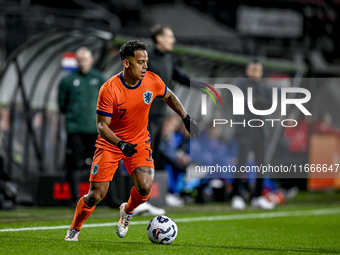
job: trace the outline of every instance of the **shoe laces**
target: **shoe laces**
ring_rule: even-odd
[[[78,231],[75,229],[71,229],[69,232],[69,236],[70,238],[74,238],[75,236],[79,231]]]
[[[125,212],[123,218],[123,222],[124,228],[128,227],[129,223],[129,222],[132,218],[132,214],[129,214]]]

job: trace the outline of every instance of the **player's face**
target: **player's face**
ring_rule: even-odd
[[[128,62],[129,60],[128,70],[131,78],[133,78],[137,80],[143,80],[145,76],[148,66],[147,64],[148,60],[148,55],[146,51],[144,50],[137,50],[134,57],[129,58]]]
[[[158,36],[157,41],[158,48],[162,51],[167,52],[169,52],[173,50],[176,40],[173,31],[169,28],[164,28],[163,33],[163,34]]]

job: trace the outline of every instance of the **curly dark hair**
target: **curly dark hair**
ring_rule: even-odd
[[[145,50],[147,49],[147,45],[145,43],[141,42],[138,40],[131,40],[122,45],[119,52],[121,60],[123,60],[130,56],[133,57],[135,56],[135,52],[139,50]]]

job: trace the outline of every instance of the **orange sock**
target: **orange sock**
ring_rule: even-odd
[[[134,209],[138,207],[141,204],[147,201],[150,195],[150,194],[146,196],[141,196],[138,192],[135,186],[132,187],[130,195],[128,202],[125,207],[125,211],[128,213],[132,213]]]
[[[84,199],[82,196],[78,202],[75,212],[74,218],[70,228],[74,228],[78,230],[80,230],[82,226],[85,221],[92,213],[95,209],[95,205],[94,207],[89,207],[85,204]]]

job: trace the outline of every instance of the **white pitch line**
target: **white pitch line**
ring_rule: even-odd
[[[282,217],[301,216],[314,216],[325,215],[340,214],[340,209],[316,209],[318,210],[296,211],[268,212],[259,213],[243,214],[228,215],[212,216],[208,216],[188,218],[179,218],[174,221],[178,223],[180,222],[183,223],[205,221],[221,221],[240,220],[253,219],[276,218]],[[0,232],[13,232],[28,231],[45,230],[68,229],[70,225],[61,225],[59,226],[55,226],[47,227],[49,226],[38,227],[16,228],[0,229]],[[116,226],[118,223],[98,223],[96,224],[84,224],[82,228],[101,227],[109,227]],[[149,221],[131,221],[130,225],[145,225],[149,223]]]

